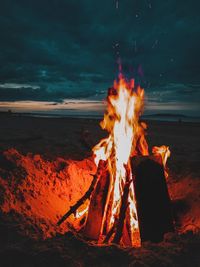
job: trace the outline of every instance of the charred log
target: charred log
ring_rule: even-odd
[[[144,157],[138,161],[138,159],[132,159],[132,170],[134,171],[135,179],[134,186],[137,205],[137,209],[139,224],[141,239],[143,241],[147,241],[158,242],[162,241],[165,233],[170,232],[174,230],[173,225],[173,220],[171,210],[171,205],[165,177],[164,172],[163,166],[154,159],[151,159],[147,157]]]
[[[116,229],[116,223],[114,223],[110,230],[108,232],[103,242],[104,244],[109,243],[109,241],[114,233]]]

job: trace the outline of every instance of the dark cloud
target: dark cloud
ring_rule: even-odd
[[[199,50],[200,44],[200,30],[199,1],[173,1],[143,0],[139,1],[133,0],[118,1],[120,6],[117,10],[115,1],[69,0],[45,0],[41,1],[35,0],[1,0],[0,5],[0,32],[1,36],[0,49],[0,83],[34,83],[41,87],[39,91],[34,91],[21,89],[20,93],[16,94],[9,88],[10,92],[0,91],[0,98],[17,95],[24,99],[30,94],[34,98],[49,98],[49,91],[52,97],[58,94],[62,97],[77,97],[94,95],[109,86],[117,74],[117,58],[121,57],[124,72],[129,76],[135,76],[147,89],[150,93],[160,88],[161,94],[168,84],[175,84],[194,85],[200,83],[200,54]],[[185,95],[187,91],[173,89],[172,98],[178,98],[181,94]]]
[[[52,101],[61,102],[65,99],[78,98],[87,98],[91,95],[91,91],[85,90],[80,90],[80,88],[75,87],[75,88],[72,86],[68,88],[73,90],[64,90],[57,88],[57,90],[47,90],[49,89],[43,87],[35,89],[34,90],[31,86],[27,87],[23,87],[23,85],[19,88],[12,88],[8,87],[0,88],[0,101],[21,101],[25,100],[42,101]]]

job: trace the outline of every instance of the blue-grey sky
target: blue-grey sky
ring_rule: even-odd
[[[101,99],[105,97],[105,92],[116,77],[118,72],[117,60],[120,56],[124,74],[128,77],[135,77],[144,87],[148,98],[149,106],[166,107],[165,112],[167,112],[167,104],[172,111],[186,112],[191,110],[196,115],[200,115],[199,109],[200,95],[200,18],[199,14],[200,4],[198,0],[185,1],[177,0],[168,0],[164,1],[156,0],[71,0],[0,0],[0,32],[1,36],[0,47],[0,101],[27,100],[59,101],[70,98],[83,99]]]

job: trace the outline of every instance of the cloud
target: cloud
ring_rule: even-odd
[[[180,102],[192,104],[196,103],[197,104],[199,103],[200,95],[200,85],[196,84],[194,85],[190,84],[174,83],[170,83],[168,84],[162,85],[150,88],[146,93],[148,101],[151,102],[163,103],[176,102]]]
[[[50,82],[43,83],[39,85],[32,84],[28,84],[6,83],[0,84],[0,101],[11,101],[30,100],[39,101],[52,101],[61,102],[65,99],[83,99],[88,98],[102,100],[106,94],[106,90],[100,90],[101,86],[92,80],[86,78],[78,82],[76,81],[65,80],[60,82],[56,82],[48,83]],[[107,88],[108,87],[105,83],[103,87]]]
[[[2,83],[4,84],[0,84],[0,88],[13,89],[29,88],[34,89],[32,90],[40,89],[40,86],[27,84],[23,84],[11,83]]]
[[[95,97],[111,85],[118,72],[117,59],[121,57],[124,72],[129,77],[135,76],[137,80],[143,84],[151,98],[162,102],[187,101],[191,103],[199,95],[194,87],[200,83],[200,54],[199,50],[200,44],[200,20],[199,13],[200,3],[176,1],[132,1],[128,0],[120,1],[118,10],[115,1],[67,0],[49,1],[45,0],[41,1],[25,0],[18,1],[2,0],[0,4],[0,31],[1,35],[0,52],[0,83],[6,86],[0,88],[0,100],[53,100],[58,101],[62,99],[72,97],[76,98]],[[19,88],[13,88],[7,84],[19,84]],[[137,70],[142,66],[142,72]],[[24,87],[27,83],[31,87]],[[183,88],[177,86],[183,84]]]

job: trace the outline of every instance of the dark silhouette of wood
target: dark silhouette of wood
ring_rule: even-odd
[[[82,198],[77,201],[75,205],[72,206],[68,212],[63,215],[63,216],[57,223],[58,226],[62,224],[71,214],[75,213],[80,206],[89,198],[90,198],[91,194],[92,194],[97,183],[99,178],[101,177],[101,173],[105,168],[105,161],[100,161],[99,164],[98,170],[96,176],[95,174],[93,180],[89,188]]]
[[[173,220],[171,210],[171,204],[164,173],[164,169],[162,165],[156,161],[156,159],[151,159],[147,157],[142,157],[139,161],[134,159],[131,160],[132,170],[135,176],[134,186],[136,199],[139,224],[141,239],[141,241],[147,241],[158,242],[162,241],[165,233],[170,232],[174,230],[173,224]]]
[[[103,242],[104,244],[108,243],[111,237],[115,231],[116,229],[116,223],[114,223],[110,230],[108,232]]]

